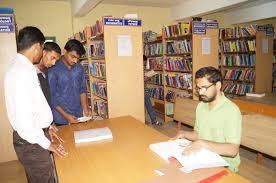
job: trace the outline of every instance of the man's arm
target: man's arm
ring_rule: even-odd
[[[234,157],[238,154],[240,145],[238,144],[224,143],[220,143],[203,140],[195,140],[197,141],[193,142],[185,148],[184,153],[185,154],[190,154],[198,151],[202,148],[205,148],[224,156],[233,157]]]
[[[86,89],[86,83],[85,72],[82,66],[81,69],[81,81],[80,86],[81,84],[80,89],[80,98],[81,104],[83,111],[84,115],[87,116],[91,116],[91,110],[89,110],[87,102]]]

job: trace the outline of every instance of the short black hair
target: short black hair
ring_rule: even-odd
[[[85,50],[81,42],[75,39],[72,39],[68,41],[65,46],[64,49],[69,52],[74,51],[76,51],[77,54],[81,56],[85,54]]]
[[[17,38],[17,50],[18,52],[21,51],[28,49],[34,45],[34,44],[39,43],[40,43],[42,46],[45,41],[45,38],[42,32],[36,27],[31,26],[27,26],[23,28],[19,31]]]
[[[206,67],[200,68],[200,69],[196,71],[195,75],[195,79],[202,78],[207,76],[207,78],[209,82],[214,84],[218,82],[219,82],[223,83],[221,82],[223,81],[221,72],[217,69],[213,67],[209,66],[210,67]]]
[[[51,52],[49,51],[55,51],[57,53],[61,54],[61,49],[57,43],[53,42],[45,42],[43,50]]]

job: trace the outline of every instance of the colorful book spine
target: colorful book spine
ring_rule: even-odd
[[[165,68],[167,71],[184,72],[191,72],[192,70],[192,58],[190,57],[169,57],[165,59],[166,65],[165,64]]]
[[[190,90],[192,89],[192,74],[167,74],[165,77],[165,79],[166,85],[171,87]]]

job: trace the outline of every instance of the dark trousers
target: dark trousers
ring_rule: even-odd
[[[25,170],[28,182],[29,183],[54,183],[54,169],[50,155],[50,152],[37,144],[31,144],[25,140],[20,137],[16,131],[14,131],[13,134],[13,143],[15,151],[20,162],[22,163]],[[44,134],[49,137],[47,132]]]

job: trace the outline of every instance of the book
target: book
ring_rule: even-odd
[[[78,118],[77,121],[80,122],[85,122],[91,120],[92,117],[90,116],[85,116]]]
[[[107,127],[103,128],[89,129],[88,130],[74,131],[74,135],[75,143],[89,142],[98,141],[102,140],[111,139],[113,138],[111,130]]]
[[[159,73],[154,71],[155,70],[151,70],[147,72],[146,71],[145,76],[150,78],[151,77],[152,77],[157,74]]]
[[[167,162],[169,162],[169,158],[172,157],[176,158],[183,167],[181,170],[185,172],[190,172],[193,170],[203,168],[219,167],[224,166],[229,166],[229,165],[221,156],[216,153],[204,148],[203,148],[199,151],[193,154],[189,155],[183,155],[182,153],[185,149],[187,145],[188,145],[192,142],[191,141],[184,139],[178,139],[174,140],[162,142],[161,142],[154,144],[150,144],[149,148]]]
[[[251,97],[264,97],[265,95],[265,93],[257,93],[254,92],[250,93],[246,93],[246,96]]]

